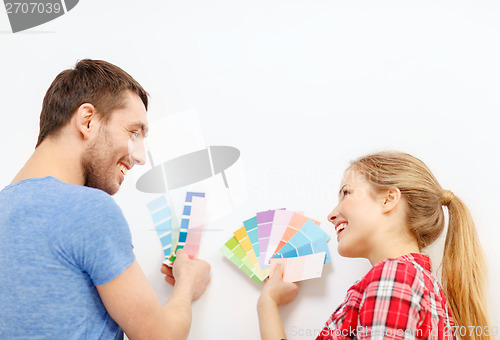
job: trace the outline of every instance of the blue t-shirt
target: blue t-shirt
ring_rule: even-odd
[[[135,259],[128,225],[120,209],[110,195],[100,190],[64,183],[53,177],[29,179],[10,185],[0,191],[0,339],[123,339],[123,332],[106,311],[95,286],[106,284],[122,273]]]

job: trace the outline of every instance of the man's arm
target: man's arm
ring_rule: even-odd
[[[108,283],[97,287],[100,296],[108,312],[131,340],[140,339],[186,339],[189,333],[191,322],[191,303],[202,295],[210,279],[210,266],[205,261],[189,259],[182,249],[177,255],[173,270],[173,275],[175,282],[172,294],[166,304],[162,306],[137,261],[133,262],[123,273]],[[167,282],[174,282],[167,277]]]

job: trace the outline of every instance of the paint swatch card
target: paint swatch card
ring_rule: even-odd
[[[170,257],[171,253],[172,233],[172,216],[171,211],[165,196],[161,196],[146,205],[148,209],[152,218],[154,226],[159,238],[161,243],[162,249],[166,258]]]
[[[262,283],[265,278],[268,277],[268,273],[263,275],[259,275],[258,271],[241,246],[234,236],[229,240],[228,240],[220,250],[224,255],[226,257],[241,270],[253,280],[258,284]]]
[[[256,256],[250,240],[245,227],[242,227],[234,232],[234,236],[237,241],[245,253],[245,256],[250,262],[249,268],[256,273],[259,277],[263,279],[267,276],[267,272],[260,267],[259,262]]]
[[[260,252],[259,241],[258,232],[257,217],[255,216],[245,221],[244,220],[243,224],[246,230],[257,258],[260,258]]]
[[[169,260],[172,262],[175,260],[175,255],[178,249],[181,249],[188,245],[186,251],[191,258],[195,257],[199,248],[199,243],[201,235],[200,230],[203,226],[206,209],[205,198],[205,194],[203,193],[187,192],[183,212],[179,233],[179,237]],[[189,231],[190,241],[188,244],[188,232]],[[195,224],[197,224],[197,229],[195,230]],[[194,197],[195,199],[194,206],[193,202]],[[192,235],[196,233],[198,235]]]
[[[330,255],[327,243],[330,238],[319,226],[319,222],[301,214],[283,209],[259,212],[256,216],[244,221],[242,227],[238,228],[220,250],[227,258],[254,281],[259,284],[268,277],[271,270],[269,263],[280,261],[286,264],[288,270],[287,279],[297,281],[321,276],[323,265],[331,261]]]
[[[294,213],[291,218],[289,223],[278,245],[273,254],[273,255],[281,249],[295,234],[309,219],[319,226],[320,222],[309,218],[303,215],[298,213]]]
[[[323,240],[317,240],[311,243],[306,243],[296,246],[290,248],[285,251],[281,251],[274,255],[271,260],[278,258],[290,258],[312,254],[324,252],[326,253],[325,259],[325,263],[331,262],[331,256],[328,247],[327,242]]]
[[[190,258],[194,258],[197,254],[199,250],[206,212],[206,197],[205,193],[193,192],[187,192],[179,230],[173,230],[172,225],[172,212],[165,196],[161,196],[147,204],[154,225],[160,240],[165,257],[164,263],[171,267],[176,258],[176,250],[184,248]],[[173,232],[176,232],[177,237],[173,238]]]
[[[295,212],[290,210],[276,210],[275,213],[271,233],[269,238],[268,249],[276,249],[280,243],[287,228]],[[264,261],[267,265],[274,253],[270,251],[266,253]]]
[[[307,255],[322,252],[326,252],[325,264],[326,263],[330,262],[331,258],[328,249],[327,242],[330,237],[317,225],[312,220],[308,220],[303,226],[296,231],[294,235],[272,258],[288,258]]]
[[[270,272],[273,273],[275,266],[279,263],[283,264],[284,268],[283,275],[283,280],[286,282],[295,282],[315,278],[321,277],[326,254],[325,252],[313,254],[298,257],[277,259],[271,259]]]
[[[261,267],[264,268],[270,267],[269,266],[265,259],[268,248],[269,240],[271,233],[275,212],[276,210],[270,210],[268,211],[260,212],[256,214],[259,243],[259,262]]]

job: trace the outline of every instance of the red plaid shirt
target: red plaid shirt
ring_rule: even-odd
[[[430,261],[426,255],[413,253],[394,259],[387,259],[380,262],[373,267],[362,280],[357,282],[349,289],[344,302],[340,305],[327,322],[325,327],[316,340],[340,339],[453,339],[452,332],[453,323],[443,290],[440,285],[431,273]]]

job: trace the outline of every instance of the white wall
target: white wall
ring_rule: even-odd
[[[38,119],[44,93],[57,73],[85,57],[104,59],[119,65],[135,77],[151,94],[150,119],[192,108],[197,109],[208,145],[230,145],[241,149],[250,194],[245,205],[223,219],[208,226],[211,231],[205,234],[200,255],[212,263],[214,277],[206,295],[194,305],[194,320],[190,339],[259,339],[255,304],[261,289],[224,259],[218,250],[243,220],[262,210],[281,207],[300,210],[322,221],[322,226],[331,231],[325,217],[336,202],[335,194],[343,171],[351,159],[375,150],[396,149],[411,153],[423,159],[432,169],[444,187],[453,191],[468,204],[476,220],[479,234],[490,263],[490,301],[493,324],[500,326],[500,291],[500,270],[496,262],[500,259],[498,211],[500,204],[498,115],[500,111],[500,2],[487,0],[465,1],[261,1],[218,0],[206,1],[110,1],[82,0],[71,12],[51,22],[25,32],[11,34],[5,11],[0,8],[0,96],[2,130],[0,137],[2,156],[0,187],[7,185],[32,152],[38,132]],[[325,268],[324,278],[303,282],[297,300],[281,309],[289,339],[311,339],[305,334],[320,328],[343,298],[348,287],[369,269],[368,261],[340,258],[336,253],[336,241],[331,240],[333,263]],[[144,204],[151,198],[136,190],[130,175],[116,198],[130,223],[138,259],[161,300],[165,302],[171,292],[160,275],[161,251]],[[433,260],[439,262],[439,251],[433,251]]]

